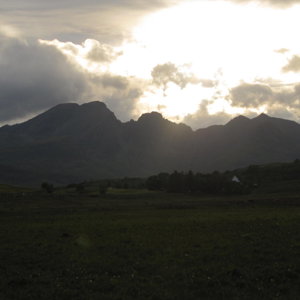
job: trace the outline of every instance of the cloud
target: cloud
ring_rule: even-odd
[[[130,37],[131,28],[137,24],[142,17],[157,10],[172,5],[178,1],[172,0],[158,0],[154,1],[140,0],[63,0],[44,1],[34,0],[12,0],[8,1],[0,0],[1,14],[1,20],[6,23],[22,29],[23,33],[26,38],[40,38],[49,40],[56,39],[72,41],[77,43],[88,38],[94,38],[103,42],[110,43],[120,43],[126,38]]]
[[[276,48],[275,53],[284,54],[288,53],[290,50],[286,48],[279,48],[281,49],[277,49]]]
[[[59,103],[81,100],[89,86],[84,75],[76,70],[76,68],[67,61],[63,55],[56,50],[36,43],[27,44],[15,39],[6,39],[0,39],[0,120],[1,122],[24,117],[29,114],[43,110]]]
[[[259,4],[264,5],[271,6],[279,8],[287,8],[300,3],[300,0],[230,0],[228,1],[239,3],[244,3],[255,2]]]
[[[10,25],[4,24],[0,24],[0,38],[1,36],[3,40],[3,37],[11,38],[15,38],[17,39],[21,37],[21,32],[16,28]]]
[[[265,85],[252,84],[243,84],[230,90],[230,94],[227,98],[232,104],[232,106],[239,107],[243,108],[250,112],[256,109],[259,110],[263,107],[264,111],[265,112],[273,116],[290,119],[297,120],[299,121],[300,111],[300,84],[295,84],[292,86],[277,86],[273,89]]]
[[[127,77],[111,73],[109,69],[110,63],[123,54],[110,45],[102,44],[98,41],[89,39],[81,44],[75,44],[71,42],[61,42],[57,40],[49,41],[41,40],[42,44],[52,47],[58,50],[66,56],[66,59],[70,60],[79,70],[79,71],[84,73],[89,84],[90,89],[88,97],[87,96],[88,101],[95,100],[99,100],[104,101],[113,112],[116,113],[117,117],[124,121],[136,116],[136,107],[140,98],[148,87],[149,83],[144,80],[131,76],[132,77]]]
[[[300,56],[296,55],[294,55],[289,61],[287,65],[282,69],[284,73],[285,72],[299,72],[300,70]]]
[[[268,109],[268,114],[274,117],[276,117],[280,118],[296,120],[300,118],[295,114],[295,110],[293,113],[293,109],[290,109],[281,105],[274,105],[274,106]]]
[[[144,92],[147,88],[147,84],[142,80],[134,77],[128,78],[122,76],[106,73],[105,74],[94,76],[91,80],[93,84],[93,95],[90,97],[96,97],[96,99],[100,99],[105,102],[108,106],[117,116],[117,117],[123,121],[128,121],[129,119],[137,117],[139,114],[138,107],[138,102]]]
[[[98,41],[91,39],[89,39],[85,41],[84,45],[88,50],[87,55],[86,53],[86,58],[92,61],[99,62],[111,62],[116,59],[116,58],[122,54],[121,52],[116,52],[112,46],[106,44],[102,44]]]
[[[81,103],[96,100],[104,101],[110,109],[114,111],[119,118],[123,120],[127,120],[135,116],[138,101],[147,87],[144,81],[133,77],[128,78],[107,72],[96,74],[88,72],[72,61],[55,47],[35,42],[23,42],[16,39],[5,38],[0,38],[0,123],[11,123],[15,120],[20,120],[38,113],[60,103],[73,102],[77,102]],[[99,61],[103,60],[103,64],[110,60],[112,56],[104,56],[107,54],[104,50],[105,55],[93,57]],[[71,50],[73,45],[69,44]]]
[[[244,107],[248,108],[253,107],[258,107],[266,103],[270,103],[274,98],[274,94],[272,90],[269,86],[257,84],[249,84],[245,83],[241,85],[231,89],[229,98],[231,101],[233,106]]]
[[[232,115],[228,114],[227,113],[222,111],[212,114],[209,113],[208,108],[209,105],[212,104],[212,101],[203,100],[199,106],[199,108],[195,113],[187,115],[183,120],[182,122],[190,126],[194,129],[204,128],[210,126],[215,125],[219,125],[227,123],[231,118],[232,120]]]
[[[77,64],[78,64],[85,69],[94,71],[104,65],[108,65],[118,57],[123,54],[121,53],[123,52],[115,50],[115,48],[107,44],[103,44],[96,40],[92,39],[86,39],[82,44],[77,44],[70,42],[62,42],[56,39],[51,41],[45,40],[39,40],[40,43],[46,45],[55,47],[57,49],[67,56],[68,58],[73,60]]]
[[[273,89],[273,88],[276,89],[291,87],[295,86],[295,83],[289,82],[291,83],[283,82],[283,81],[279,79],[275,79],[271,77],[263,78],[256,77],[255,80],[256,84],[262,85],[263,86],[267,86]]]
[[[150,1],[144,0],[54,0],[50,1],[30,0],[25,1],[21,0],[10,0],[9,2],[1,0],[0,3],[4,11],[14,11],[18,9],[33,11],[55,10],[56,11],[62,9],[70,9],[74,7],[77,7],[81,9],[95,8],[99,7],[103,8],[108,7],[128,7],[132,9],[143,9],[147,10],[166,6],[176,2],[177,1],[163,0],[154,0]]]
[[[231,104],[233,108],[241,108],[243,112],[242,114],[248,117],[255,117],[261,110],[262,107],[265,112],[272,116],[282,118],[300,121],[300,84],[296,84],[293,86],[277,86],[273,89],[266,85],[244,83],[230,90],[227,99]],[[225,124],[236,115],[241,113],[227,113],[226,111],[219,111],[216,113],[211,113],[209,107],[214,104],[216,99],[202,101],[198,109],[195,113],[187,115],[182,121],[195,129],[217,124]]]
[[[197,78],[194,74],[189,73],[172,63],[169,62],[164,64],[160,64],[154,67],[151,74],[152,76],[153,84],[158,87],[162,87],[165,92],[168,87],[168,83],[173,83],[177,85],[183,90],[188,84],[202,84],[203,87],[214,87],[214,82],[210,80],[206,79],[201,79]]]

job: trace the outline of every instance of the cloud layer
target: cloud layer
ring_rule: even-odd
[[[14,38],[10,38],[2,36],[0,40],[0,123],[10,122],[24,118],[47,109],[59,103],[74,102],[85,102],[94,100],[98,100],[106,102],[110,109],[114,111],[121,120],[129,120],[135,113],[136,105],[138,100],[143,93],[145,83],[141,80],[136,78],[128,78],[107,72],[96,74],[91,73],[81,67],[61,52],[56,47],[34,42],[24,42]],[[90,59],[105,63],[110,62],[113,57],[109,48],[97,47],[93,44],[92,50],[87,53]],[[70,46],[71,51],[75,50]]]
[[[300,0],[230,0],[230,1],[238,3],[244,3],[255,2],[259,4],[265,5],[272,6],[280,8],[286,8],[300,3]]]
[[[80,100],[84,95],[88,85],[84,75],[77,71],[75,67],[68,62],[63,55],[54,49],[36,43],[26,44],[15,39],[2,38],[0,42],[0,118],[1,122],[24,117],[29,114],[43,110],[51,106],[59,103]]]
[[[218,112],[214,114],[210,114],[208,110],[208,106],[212,103],[210,101],[204,100],[199,106],[198,110],[195,113],[187,115],[183,120],[183,123],[185,123],[195,129],[208,127],[209,126],[216,125],[220,125],[225,123],[229,121],[232,117],[231,115],[222,111]]]
[[[250,112],[256,109],[261,110],[263,107],[263,111],[273,116],[284,118],[291,119],[298,121],[300,120],[299,116],[300,112],[300,84],[296,84],[289,86],[285,86],[277,87],[274,89],[268,86],[256,84],[243,84],[230,90],[228,98],[231,102],[233,106],[237,106],[246,109],[246,114]]]
[[[230,90],[230,99],[233,105],[235,106],[248,108],[253,107],[258,107],[271,102],[274,100],[274,94],[270,87],[264,85],[256,84],[247,84],[245,83]]]
[[[71,0],[56,0],[50,1],[28,0],[24,1],[20,0],[14,0],[8,1],[0,0],[1,14],[1,22],[8,24],[21,30],[26,38],[58,39],[77,42],[81,42],[88,38],[95,38],[103,42],[108,42],[121,43],[124,38],[129,38],[131,29],[144,15],[173,4],[179,1],[174,0],[156,0],[152,1],[140,0]]]

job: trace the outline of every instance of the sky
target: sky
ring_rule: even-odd
[[[164,117],[175,122],[183,122],[195,129],[216,124],[223,124],[240,114],[250,117],[263,113],[300,122],[300,44],[297,39],[300,26],[300,0],[131,0],[12,0],[8,1],[0,0],[0,125],[22,122],[58,104],[68,102],[83,103],[97,100],[105,102],[121,121],[136,119],[143,113],[154,111],[162,113]]]

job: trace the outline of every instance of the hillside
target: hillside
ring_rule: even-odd
[[[38,184],[43,181],[51,181],[55,183],[68,183],[97,178],[110,178],[128,176],[147,176],[163,171],[170,172],[174,170],[205,172],[238,168],[254,164],[291,161],[297,159],[300,155],[300,125],[295,122],[271,117],[263,114],[253,119],[241,116],[232,120],[224,126],[214,126],[194,131],[189,127],[183,124],[177,124],[164,119],[160,114],[155,112],[144,114],[136,121],[121,123],[103,102],[91,102],[81,105],[71,103],[59,105],[28,121],[20,124],[0,128],[0,182],[18,184]]]

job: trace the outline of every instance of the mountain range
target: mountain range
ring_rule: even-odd
[[[131,121],[123,123],[108,109],[104,103],[96,101],[80,105],[74,103],[60,104],[30,120],[23,123],[10,126],[6,125],[0,128],[0,182],[4,183],[30,185],[48,181],[58,184],[63,184],[103,178],[130,177],[143,177],[166,171],[171,172],[175,170],[186,171],[191,170],[204,173],[219,170],[235,169],[253,164],[261,164],[275,162],[284,162],[294,160],[300,157],[300,125],[296,122],[272,117],[262,114],[252,119],[240,116],[233,119],[225,125],[217,125],[202,129],[194,130],[184,124],[176,124],[164,118],[161,114],[154,112],[144,114],[136,121]]]

